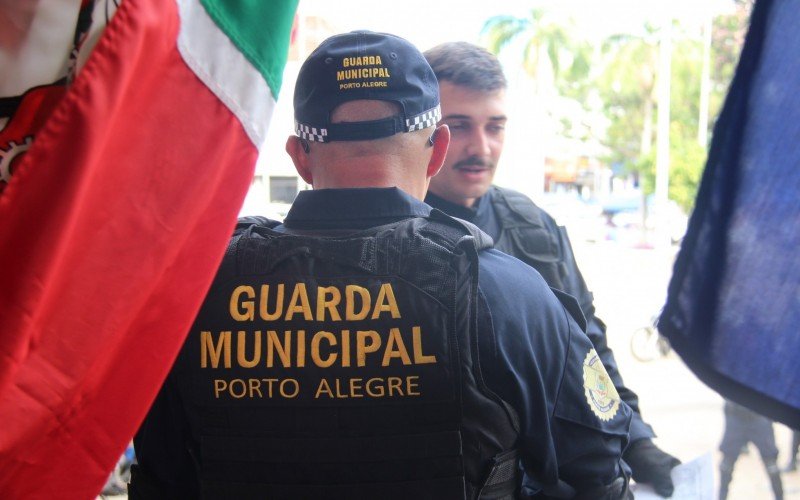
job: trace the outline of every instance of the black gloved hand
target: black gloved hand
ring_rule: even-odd
[[[631,443],[623,454],[623,459],[631,468],[633,479],[639,483],[648,483],[652,485],[656,493],[664,497],[670,497],[674,491],[674,487],[671,476],[671,469],[682,462],[661,450],[649,439],[642,439]]]

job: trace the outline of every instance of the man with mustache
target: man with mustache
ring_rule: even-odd
[[[593,299],[576,264],[565,228],[558,226],[554,219],[521,193],[491,185],[502,150],[507,119],[505,97],[507,82],[498,59],[483,48],[464,42],[440,44],[424,53],[439,81],[443,123],[450,127],[451,140],[444,166],[431,182],[425,201],[448,214],[472,222],[494,239],[495,248],[518,258],[536,269],[551,287],[568,293],[577,299],[587,320],[587,332],[621,397],[634,411],[630,432],[630,444],[623,457],[632,469],[632,477],[639,482],[652,484],[656,492],[666,497],[672,494],[674,487],[670,474],[672,468],[681,462],[656,447],[652,440],[655,435],[651,427],[643,421],[638,406],[638,396],[624,385],[612,353],[606,342],[605,324],[594,315]]]

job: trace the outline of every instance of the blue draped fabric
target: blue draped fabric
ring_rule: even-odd
[[[658,327],[697,376],[723,396],[792,427],[800,428],[800,225],[800,40],[800,0],[758,0],[753,9],[751,23],[736,73],[715,129],[695,208],[670,283],[667,303]]]

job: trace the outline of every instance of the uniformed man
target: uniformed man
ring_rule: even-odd
[[[438,83],[422,54],[407,41],[392,35],[361,31],[330,37],[311,54],[299,72],[294,99],[296,134],[285,145],[300,175],[315,189],[300,193],[283,224],[255,217],[241,221],[180,356],[134,441],[138,462],[130,488],[131,498],[514,498],[518,493],[520,463],[540,494],[560,498],[615,499],[627,496],[627,474],[620,455],[627,444],[631,410],[619,397],[580,323],[583,319],[576,304],[564,295],[564,306],[535,270],[492,248],[490,239],[474,226],[432,210],[422,202],[430,179],[443,164],[450,136],[447,126],[436,126],[440,117]]]
[[[594,313],[593,299],[577,266],[565,228],[558,226],[554,219],[521,193],[491,185],[503,147],[507,117],[505,95],[507,83],[500,64],[495,56],[482,48],[466,42],[444,43],[427,51],[425,55],[439,79],[444,123],[448,125],[451,133],[451,141],[445,164],[440,172],[431,181],[430,189],[425,199],[428,204],[451,215],[474,223],[494,239],[494,248],[514,256],[534,267],[551,286],[577,298],[588,323],[587,333],[622,398],[634,411],[630,434],[631,442],[624,456],[636,481],[652,484],[657,493],[670,497],[674,489],[670,471],[680,461],[656,447],[652,440],[655,435],[651,427],[644,422],[640,413],[636,394],[624,385],[611,350],[607,345],[605,325]]]

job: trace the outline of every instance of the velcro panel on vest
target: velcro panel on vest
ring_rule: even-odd
[[[204,436],[201,444],[203,476],[208,481],[220,480],[243,484],[279,485],[287,490],[292,484],[301,489],[307,485],[351,485],[378,482],[385,484],[402,483],[405,488],[412,482],[423,489],[428,483],[435,484],[442,478],[463,478],[461,459],[461,438],[457,431],[443,433],[374,437],[332,438],[239,438]]]
[[[232,461],[243,460],[276,463],[321,463],[333,461],[346,463],[451,457],[461,455],[461,439],[458,431],[445,432],[410,435],[371,437],[293,438],[289,439],[276,437],[264,438],[223,436],[203,436],[202,441],[202,455],[204,463],[208,460],[219,460]]]
[[[411,498],[418,500],[460,499],[465,497],[465,489],[463,477],[450,477],[417,481],[385,482],[350,484],[310,485],[294,485],[272,484],[258,489],[249,484],[203,481],[204,498],[234,498],[238,500],[287,499],[315,499],[338,500],[367,499],[396,500],[406,500]]]

